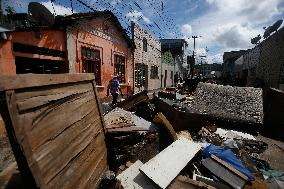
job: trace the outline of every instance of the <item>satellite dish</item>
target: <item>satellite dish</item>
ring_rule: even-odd
[[[35,2],[31,2],[30,4],[29,2],[28,9],[29,13],[32,17],[33,18],[40,24],[38,25],[45,26],[52,26],[55,22],[55,18],[53,14],[43,5],[39,3]]]
[[[261,35],[259,34],[258,36],[251,39],[251,43],[253,44],[257,44],[260,39],[261,39]]]

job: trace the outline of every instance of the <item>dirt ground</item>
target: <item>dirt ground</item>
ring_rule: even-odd
[[[15,159],[11,148],[10,145],[5,128],[4,123],[0,115],[0,172],[6,168],[9,164],[15,161]]]
[[[260,140],[268,144],[268,148],[261,154],[260,155],[260,159],[262,159],[268,162],[270,165],[272,169],[276,169],[284,171],[284,143],[280,141],[265,137],[261,135],[257,135],[257,140]]]

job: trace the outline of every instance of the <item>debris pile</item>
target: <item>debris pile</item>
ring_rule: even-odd
[[[240,87],[224,86],[215,84],[203,83],[199,83],[196,90],[195,99],[189,107],[190,111],[202,114],[207,114],[214,118],[242,123],[263,124],[263,106],[262,89],[249,87]]]
[[[252,135],[243,131],[226,130],[218,120],[226,120],[228,125],[233,122],[242,126],[250,123],[250,127],[262,125],[263,113],[262,90],[250,88],[236,88],[211,84],[199,83],[195,94],[175,93],[172,88],[164,92],[159,92],[159,97],[149,98],[146,91],[136,94],[113,106],[106,103],[102,104],[102,109],[97,105],[95,91],[87,94],[83,92],[79,98],[73,99],[78,86],[59,86],[58,91],[63,91],[67,88],[77,88],[64,95],[70,96],[70,102],[60,101],[64,96],[59,98],[50,91],[49,99],[57,98],[51,102],[39,97],[36,108],[45,108],[42,104],[50,103],[46,107],[63,103],[62,108],[63,115],[69,119],[59,119],[61,111],[41,116],[50,116],[47,122],[39,122],[43,125],[49,123],[46,127],[34,127],[34,129],[48,128],[49,133],[44,130],[38,130],[46,143],[40,149],[48,147],[49,154],[44,150],[28,158],[29,153],[20,153],[28,160],[37,156],[35,162],[50,168],[57,168],[51,175],[61,175],[59,168],[66,161],[63,168],[65,174],[57,177],[55,182],[40,183],[42,187],[55,185],[60,182],[60,186],[75,186],[79,185],[73,177],[80,180],[82,175],[84,183],[91,182],[100,188],[124,189],[187,188],[206,188],[210,189],[219,188],[246,188],[283,188],[284,178],[284,162],[282,157],[284,150],[284,145],[259,135]],[[18,111],[19,115],[37,111],[27,104],[28,111]],[[95,90],[91,85],[82,84],[81,88],[87,91]],[[33,177],[41,181],[41,174],[37,174],[32,170]],[[42,163],[40,157],[45,157],[48,161]],[[11,124],[10,130],[19,128]],[[53,128],[57,132],[49,137]],[[46,94],[45,90],[34,94]],[[26,168],[34,168],[29,163]],[[25,124],[34,124],[26,120]],[[35,93],[28,88],[28,92]],[[53,160],[52,155],[58,157]],[[0,182],[3,177],[0,173]],[[53,164],[56,159],[58,164]],[[22,118],[28,118],[24,114]],[[104,115],[100,115],[102,110]],[[235,127],[239,129],[244,127]]]
[[[233,89],[228,91],[215,85],[209,84],[212,89],[207,91],[212,96],[202,103],[205,97],[205,91],[201,99],[201,89],[205,84],[200,84],[194,96],[184,96],[177,98],[178,95],[171,92],[163,92],[159,93],[159,98],[154,98],[153,102],[155,105],[154,112],[158,112],[152,121],[158,128],[155,135],[159,137],[159,143],[160,149],[156,148],[156,154],[151,154],[151,158],[147,160],[133,157],[132,166],[123,165],[117,174],[117,188],[202,188],[269,188],[276,186],[281,187],[282,182],[281,171],[271,168],[268,162],[260,158],[261,154],[267,150],[268,144],[258,139],[254,136],[248,133],[220,128],[217,122],[207,118],[209,113],[214,117],[218,117],[239,123],[248,122],[256,124],[262,123],[262,102],[260,99],[262,94],[262,90],[246,89]],[[185,127],[177,127],[181,121],[181,114],[185,114],[182,125],[185,125],[184,119],[190,119],[189,123],[193,123],[193,114],[200,118],[204,118],[204,121]],[[220,109],[216,106],[228,100],[228,104],[224,104],[223,108],[230,108],[226,114],[215,113]],[[169,135],[167,140],[172,142],[166,145],[161,137],[161,131]],[[201,106],[209,109],[203,112],[192,113],[197,105],[199,111]],[[210,102],[214,98],[216,100],[208,107],[205,104]],[[223,99],[221,94],[230,97]],[[247,106],[243,106],[243,100],[246,102]],[[253,103],[254,107],[248,107]],[[240,113],[243,109],[246,113]],[[233,109],[238,109],[237,113]],[[195,126],[195,130],[190,128]],[[252,113],[257,110],[256,114]],[[224,94],[225,90],[228,94]]]

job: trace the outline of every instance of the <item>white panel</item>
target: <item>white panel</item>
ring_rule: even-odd
[[[162,188],[166,188],[170,183],[180,172],[188,163],[195,155],[201,148],[200,145],[186,139],[179,139],[173,143],[161,152],[156,156],[143,165],[141,166],[140,170],[158,185]]]

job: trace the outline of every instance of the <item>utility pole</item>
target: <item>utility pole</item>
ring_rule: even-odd
[[[196,39],[202,37],[200,36],[192,36],[192,37],[194,41],[194,43],[192,44],[194,44],[192,59],[191,58],[192,61],[190,66],[191,78],[193,77],[193,70],[194,72],[193,68],[194,70],[195,58],[195,50],[196,42],[195,41]]]
[[[202,36],[197,37],[199,36],[192,36],[192,37],[194,41],[194,45],[193,54],[193,58],[195,55],[195,39],[199,38],[200,37]]]

